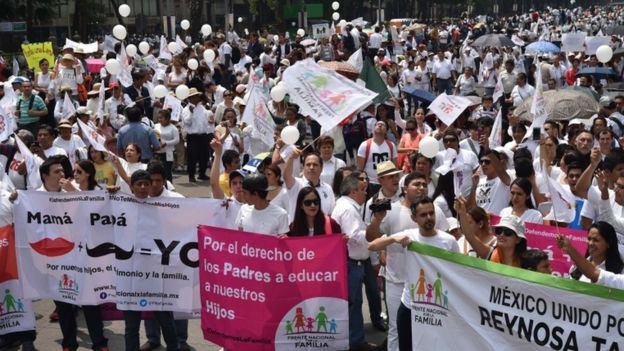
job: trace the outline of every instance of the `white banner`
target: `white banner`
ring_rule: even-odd
[[[324,37],[330,37],[331,35],[331,31],[330,27],[328,23],[321,23],[319,24],[312,24],[312,36],[313,38],[318,40]]]
[[[253,125],[253,129],[252,133],[254,137],[259,139],[270,148],[274,143],[274,136],[275,124],[272,117],[267,108],[267,101],[262,92],[262,87],[257,84],[259,83],[252,83],[247,104],[243,116],[242,121],[249,125]]]
[[[176,121],[176,122],[180,121],[181,116],[183,108],[181,104],[181,102],[178,98],[171,94],[167,94],[164,99],[163,109],[171,109],[171,121]]]
[[[425,245],[413,243],[410,248],[418,252],[407,251],[406,267],[411,267],[406,283],[410,289],[413,350],[623,350],[624,344],[624,292],[617,290],[525,270],[470,257]]]
[[[586,37],[585,40],[586,49],[585,52],[588,55],[595,55],[596,53],[597,48],[603,45],[609,45],[610,43],[611,38],[609,37]]]
[[[347,78],[331,70],[323,68],[310,59],[298,62],[284,71],[283,76],[284,85],[293,103],[299,105],[302,114],[310,116],[320,124],[324,130],[328,130],[334,127],[351,114],[369,105],[378,94],[360,86]]]
[[[563,33],[561,40],[561,51],[565,52],[580,51],[585,51],[585,44],[586,32],[576,32],[574,33]]]
[[[79,305],[91,305],[114,301],[120,310],[161,310],[185,312],[197,311],[200,307],[198,270],[197,225],[206,223],[223,227],[227,209],[221,206],[221,201],[212,199],[161,198],[140,200],[125,194],[110,194],[102,192],[72,193],[20,192],[15,207],[15,224],[17,233],[18,266],[25,298],[49,298]]]
[[[449,127],[459,116],[464,110],[470,106],[471,101],[461,96],[449,95],[443,93],[433,100],[429,106],[429,108],[436,116],[439,119]]]
[[[21,331],[31,330],[35,330],[35,314],[30,300],[23,298],[19,280],[16,258],[15,241],[15,236],[12,224],[0,228],[0,335]]]

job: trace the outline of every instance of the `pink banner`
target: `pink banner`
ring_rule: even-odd
[[[525,223],[525,234],[529,248],[544,250],[549,256],[552,269],[555,276],[568,277],[570,268],[573,264],[568,255],[564,254],[557,248],[556,237],[559,234],[569,237],[573,246],[580,252],[584,254],[586,250],[587,242],[587,232],[585,231],[539,224],[529,223]],[[494,225],[500,221],[500,217],[496,216],[491,216],[491,224]]]
[[[335,235],[281,239],[274,236],[255,234],[200,225],[198,232],[202,310],[201,315],[201,324],[205,339],[231,350],[284,350],[307,349],[340,350],[348,349],[348,300],[346,243],[341,235]]]

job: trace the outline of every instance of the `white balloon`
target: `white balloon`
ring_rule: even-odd
[[[274,42],[277,43],[278,43],[279,39],[279,35],[274,35],[273,38]]]
[[[119,14],[123,17],[128,17],[130,14],[131,10],[130,6],[126,4],[123,4],[119,6],[118,10]]]
[[[242,17],[238,17],[238,22],[241,23],[243,22],[243,18]]]
[[[187,98],[189,94],[189,89],[186,85],[182,84],[183,85],[179,85],[175,90],[175,94],[178,99],[183,100]]]
[[[150,48],[150,46],[147,42],[143,41],[141,42],[140,42],[138,47],[141,53],[145,55],[146,54],[149,52]]]
[[[201,32],[203,36],[208,36],[212,33],[212,29],[210,25],[208,24],[203,24],[201,28]]]
[[[340,21],[338,25],[342,28],[346,26],[347,24],[346,19],[345,21],[344,19]]]
[[[334,11],[339,9],[340,5],[339,2],[335,1],[334,2],[333,1],[331,5],[332,7],[332,8]]]
[[[168,92],[168,88],[163,85],[156,85],[158,86],[154,87],[154,96],[157,98],[162,98],[166,96]]]
[[[297,30],[297,35],[301,36],[301,37],[305,36],[305,30],[301,28]]]
[[[610,61],[613,55],[613,51],[610,46],[606,45],[601,45],[596,51],[596,56],[600,62],[605,63],[606,63]]]
[[[282,129],[280,136],[282,140],[285,144],[290,145],[295,144],[298,140],[300,136],[299,130],[296,127],[292,126],[286,126],[286,127]]]
[[[190,27],[190,22],[187,20],[185,19],[180,22],[180,24],[181,28],[185,30],[188,30]]]
[[[106,77],[107,75],[107,71],[105,67],[103,67],[101,68],[99,73],[101,77]]]
[[[428,158],[432,158],[436,156],[439,151],[439,144],[438,140],[433,137],[429,136],[427,136],[422,139],[419,144],[419,152],[424,156]]]
[[[195,59],[189,59],[187,63],[189,69],[193,70],[193,71],[197,69],[199,64],[198,65],[198,61]]]
[[[113,75],[118,75],[121,71],[121,65],[117,59],[110,59],[106,61],[105,67],[108,72]]]
[[[168,47],[169,51],[173,54],[178,53],[181,51],[181,48],[179,44],[175,42],[170,42],[167,47]]]
[[[211,49],[206,49],[203,54],[204,58],[204,59],[207,63],[211,63],[215,58],[215,52]]]
[[[133,57],[137,52],[137,47],[133,44],[128,44],[130,45],[126,46],[126,52],[128,56]]]
[[[123,40],[125,39],[127,35],[127,31],[125,27],[122,25],[119,24],[114,26],[112,31],[115,38],[120,39],[118,40]]]
[[[278,85],[271,89],[270,95],[272,100],[276,102],[280,102],[284,100],[286,93],[286,91],[283,86]]]
[[[332,15],[332,19],[335,21],[338,21],[340,18],[340,14],[338,12],[334,12]]]

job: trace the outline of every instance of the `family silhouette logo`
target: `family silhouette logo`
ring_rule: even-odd
[[[65,273],[61,277],[58,282],[58,291],[64,299],[75,301],[79,294],[79,286],[75,278]]]
[[[0,302],[0,316],[5,315],[12,313],[24,313],[24,304],[21,298],[17,299],[12,294],[10,289],[5,289],[3,298]]]
[[[326,350],[348,349],[348,304],[346,300],[335,298],[312,298],[297,304],[285,314],[276,331],[275,346],[276,351],[287,350]]]
[[[410,283],[410,296],[412,311],[413,309],[412,317],[415,323],[433,326],[443,326],[443,320],[448,316],[449,306],[449,295],[448,290],[443,287],[442,275],[438,272],[432,282],[427,280],[425,270],[421,268],[419,272],[419,276],[416,282]]]

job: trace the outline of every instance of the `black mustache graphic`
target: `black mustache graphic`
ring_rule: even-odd
[[[108,242],[98,245],[93,248],[86,247],[87,255],[91,257],[99,257],[114,253],[116,258],[120,260],[126,260],[132,257],[134,251],[133,247],[128,251],[126,251],[112,243]]]

